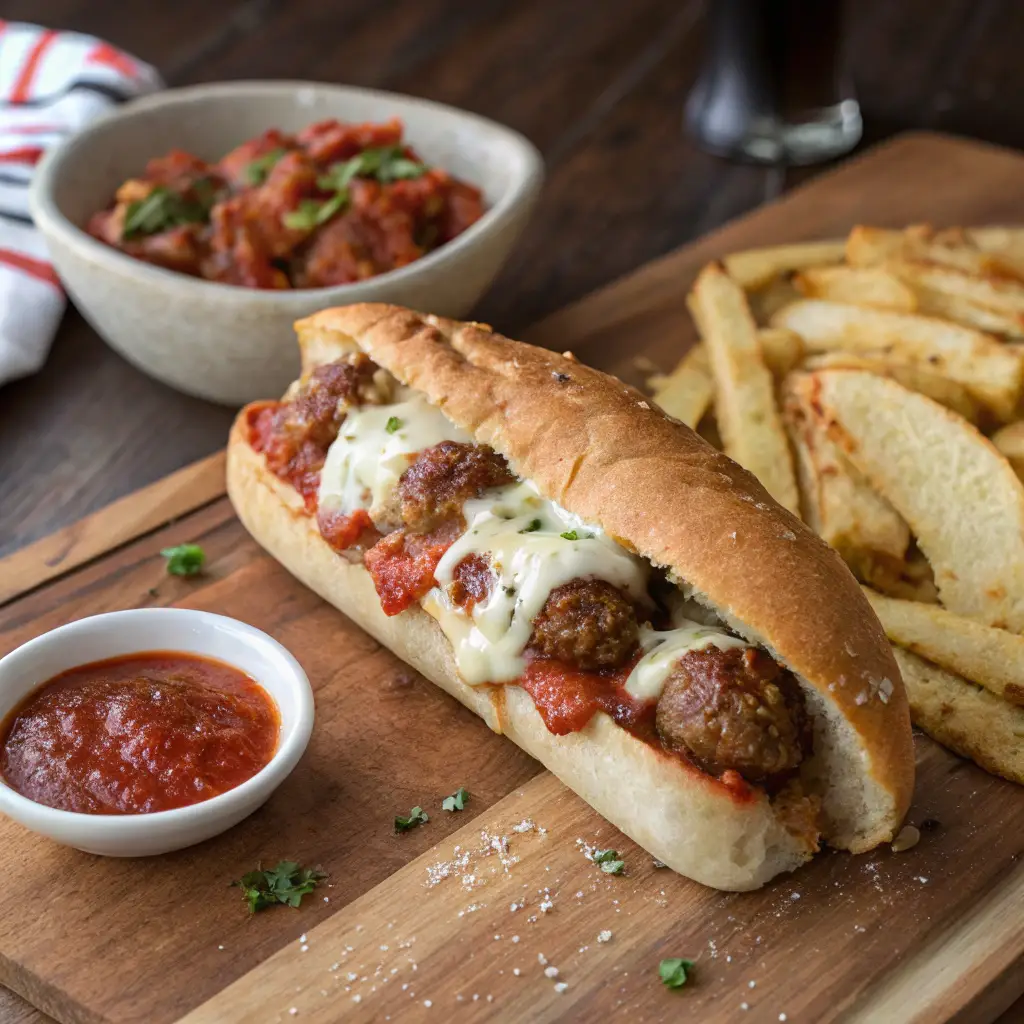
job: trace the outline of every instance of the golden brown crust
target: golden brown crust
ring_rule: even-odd
[[[297,323],[306,370],[354,342],[403,382],[425,393],[451,420],[503,454],[517,473],[534,481],[547,496],[672,573],[802,676],[849,725],[867,764],[866,773],[892,804],[862,836],[839,836],[842,845],[866,849],[897,824],[910,802],[914,767],[907,698],[888,642],[858,585],[839,557],[797,519],[774,502],[754,477],[620,381],[566,357],[505,338],[478,324],[464,324],[377,303],[329,309]]]

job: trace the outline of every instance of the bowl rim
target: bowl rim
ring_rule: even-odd
[[[291,652],[266,632],[235,618],[198,609],[161,607],[119,610],[84,617],[47,631],[17,647],[0,659],[0,687],[10,666],[53,644],[86,632],[116,625],[130,632],[133,619],[168,618],[182,634],[182,647],[171,645],[164,649],[185,651],[190,630],[226,630],[241,644],[258,645],[285,670],[279,676],[295,702],[295,720],[289,732],[280,734],[277,748],[270,760],[255,774],[233,788],[198,803],[162,811],[121,814],[93,814],[71,811],[43,804],[19,793],[0,776],[0,812],[40,835],[49,827],[66,833],[88,831],[95,841],[136,838],[149,831],[162,832],[176,825],[207,823],[219,818],[229,819],[260,793],[270,794],[290,775],[309,743],[315,715],[313,692],[306,673]],[[0,715],[4,723],[17,705],[49,680],[41,679]],[[236,668],[229,657],[219,659]],[[260,680],[255,680],[269,696]]]
[[[391,91],[308,80],[243,80],[185,86],[165,90],[134,99],[101,116],[46,152],[31,178],[28,199],[30,215],[43,236],[55,235],[63,244],[81,250],[106,271],[137,277],[149,284],[237,304],[257,299],[275,304],[293,303],[304,307],[320,299],[326,303],[343,301],[347,295],[412,280],[472,247],[480,239],[504,225],[540,187],[544,176],[544,159],[535,145],[521,133],[483,116],[447,104]],[[251,288],[198,278],[141,261],[95,239],[62,212],[53,196],[56,179],[75,157],[77,151],[97,131],[117,122],[130,122],[155,110],[193,103],[198,100],[236,96],[257,98],[269,94],[296,94],[309,89],[336,93],[340,98],[354,94],[450,115],[507,144],[519,159],[512,180],[494,205],[486,209],[481,218],[450,242],[406,265],[361,281],[315,288],[279,290]]]

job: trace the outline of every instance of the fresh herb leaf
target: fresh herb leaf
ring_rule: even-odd
[[[462,811],[469,796],[466,788],[460,787],[454,794],[445,798],[442,802],[442,809],[446,811]]]
[[[659,976],[664,985],[670,989],[677,989],[683,987],[688,981],[688,973],[694,969],[694,963],[688,959],[678,958],[662,959],[659,965]]]
[[[405,832],[426,822],[430,819],[428,815],[420,806],[416,806],[411,809],[409,816],[396,816],[394,819],[394,825],[396,832]]]
[[[403,157],[397,157],[387,162],[383,163],[377,172],[377,178],[382,183],[389,183],[399,180],[416,179],[427,173],[428,167],[423,163]]]
[[[579,539],[577,531],[574,529],[572,530],[566,531],[560,534],[560,538],[571,541],[575,541]]]
[[[610,849],[593,852],[592,860],[595,864],[599,864],[603,872],[615,875],[619,875],[623,873],[625,865],[623,860],[619,859],[618,851]]]
[[[310,230],[325,223],[342,210],[347,203],[349,198],[347,192],[339,192],[325,200],[302,199],[297,208],[284,214],[282,220],[286,227],[297,230]]]
[[[282,148],[274,148],[251,161],[244,170],[244,177],[247,183],[254,186],[263,184],[276,164],[285,154],[286,150]]]
[[[332,165],[318,180],[318,187],[326,191],[335,191],[345,189],[355,177],[374,177],[384,185],[398,180],[419,178],[430,170],[426,164],[407,158],[401,145],[384,147],[371,147],[347,160]]]
[[[390,416],[386,423],[385,429],[387,433],[393,434],[402,427],[402,422],[400,418],[395,416]]]
[[[354,177],[360,173],[362,166],[362,155],[360,154],[345,161],[334,164],[325,173],[317,178],[317,187],[323,190],[335,192],[345,190]]]
[[[537,518],[530,521],[527,526],[520,530],[519,533],[526,533],[535,532],[541,529],[542,525],[542,519]]]
[[[122,230],[122,238],[127,241],[140,236],[156,234],[183,224],[205,222],[209,216],[209,206],[200,201],[190,200],[164,186],[157,186],[146,197],[128,204]]]
[[[180,576],[193,576],[201,573],[205,562],[205,553],[202,547],[196,544],[182,544],[177,546],[162,549],[160,553],[167,561],[166,569],[169,574]]]
[[[313,892],[317,885],[328,876],[318,869],[301,868],[296,862],[281,861],[274,868],[265,870],[259,868],[246,874],[239,880],[233,882],[232,886],[241,888],[251,914],[277,903],[298,908],[303,897]]]

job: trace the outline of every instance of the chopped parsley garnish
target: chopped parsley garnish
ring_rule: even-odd
[[[301,199],[298,208],[285,214],[282,219],[285,226],[297,230],[311,230],[325,223],[346,207],[350,201],[349,185],[355,177],[373,177],[383,184],[403,179],[419,178],[429,170],[426,165],[405,157],[402,146],[369,148],[347,160],[334,164],[317,179],[317,187],[323,191],[334,193],[325,200]]]
[[[571,541],[575,541],[579,539],[577,531],[575,529],[567,531],[561,533],[560,536],[563,539]]]
[[[333,164],[318,180],[318,187],[326,191],[339,191],[345,189],[355,177],[372,177],[385,184],[404,179],[419,178],[429,170],[426,164],[407,158],[401,145],[368,148],[348,160]]]
[[[169,574],[180,576],[193,576],[201,573],[205,562],[205,553],[202,547],[196,544],[182,544],[177,546],[162,549],[160,553],[167,561],[166,569]]]
[[[442,809],[446,811],[462,811],[469,797],[467,790],[461,786],[455,793],[445,798],[442,802]]]
[[[542,525],[542,519],[536,518],[527,523],[529,524],[518,532],[522,534],[525,533],[535,532],[541,529]]]
[[[348,203],[348,194],[339,192],[325,200],[305,199],[300,201],[298,208],[284,214],[282,221],[286,227],[297,230],[310,230],[327,222]]]
[[[244,176],[247,183],[254,186],[263,184],[276,163],[285,155],[286,150],[282,148],[275,148],[257,157],[248,164],[244,171]]]
[[[502,589],[506,595],[510,596],[514,596],[516,593],[516,588],[513,586],[503,585]]]
[[[688,973],[694,969],[694,963],[688,959],[680,958],[661,959],[659,966],[659,975],[662,982],[668,989],[677,989],[683,987],[688,981]]]
[[[624,861],[619,858],[618,851],[610,849],[595,851],[592,856],[593,863],[599,864],[603,872],[615,875],[619,875],[623,873],[625,866]]]
[[[127,241],[140,236],[153,235],[184,224],[206,222],[213,199],[212,190],[205,192],[194,199],[190,199],[163,186],[156,186],[145,198],[128,203],[122,229],[122,238]]]
[[[396,832],[405,832],[429,821],[429,816],[420,806],[416,806],[411,809],[409,816],[395,816],[394,821],[394,825]]]
[[[393,434],[402,427],[402,422],[400,418],[395,416],[390,416],[386,423],[385,429],[387,433]]]
[[[272,869],[259,869],[247,873],[239,880],[232,882],[232,886],[241,888],[251,914],[277,903],[298,908],[304,896],[310,894],[327,875],[318,869],[301,868],[296,862],[281,861]]]

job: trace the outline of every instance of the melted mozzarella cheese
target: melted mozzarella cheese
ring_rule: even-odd
[[[713,645],[723,650],[733,647],[748,647],[748,643],[713,627],[708,627],[697,622],[679,619],[676,628],[666,631],[655,631],[645,624],[640,631],[640,644],[644,654],[634,667],[625,684],[626,690],[635,698],[642,701],[655,700],[660,697],[666,681],[681,656],[689,652]]]
[[[638,603],[647,603],[648,564],[626,550],[601,531],[541,496],[529,481],[506,486],[465,504],[464,514],[468,525],[465,533],[451,546],[434,573],[439,586],[426,596],[422,606],[435,618],[453,646],[457,668],[466,683],[506,682],[519,678],[527,667],[523,654],[533,630],[533,624],[553,589],[578,578],[599,578],[621,589]],[[470,614],[450,600],[445,589],[452,581],[454,568],[469,555],[485,555],[497,578],[487,599],[474,605]]]
[[[348,411],[338,436],[329,448],[321,474],[318,502],[322,509],[348,513],[358,509],[378,509],[391,497],[403,472],[408,468],[416,454],[445,440],[471,442],[473,438],[453,424],[421,394],[403,388],[398,402],[386,405],[367,405],[353,408]]]

